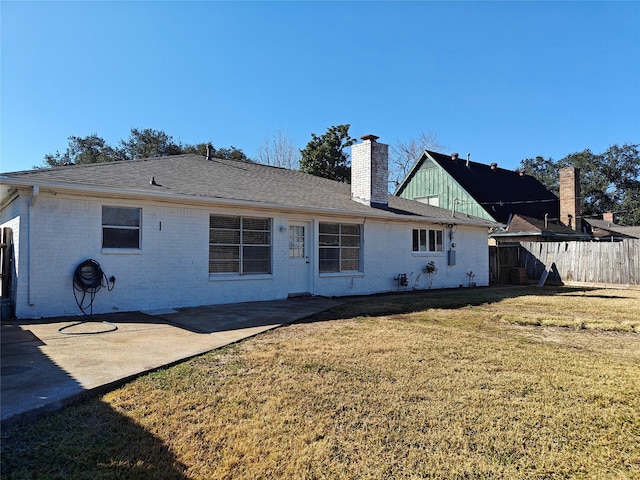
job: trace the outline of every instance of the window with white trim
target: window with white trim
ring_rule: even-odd
[[[356,224],[319,223],[319,272],[331,272],[360,271],[361,226]]]
[[[270,274],[272,262],[271,233],[271,218],[262,218],[210,215],[209,264],[209,274],[220,274],[233,273],[241,275],[260,274]]]
[[[134,208],[107,206],[102,206],[102,248],[140,249],[141,216],[142,208]]]
[[[429,205],[438,207],[439,205],[439,195],[429,195],[431,196],[419,197],[415,198],[415,200],[421,203],[427,204]]]
[[[439,229],[413,229],[413,252],[443,252],[443,230]]]

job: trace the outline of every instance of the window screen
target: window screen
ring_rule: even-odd
[[[271,273],[271,219],[244,217],[234,217],[210,215],[209,272],[214,274],[221,273],[236,273],[241,275],[250,274],[266,274]]]
[[[360,271],[361,226],[356,224],[345,224],[321,223],[319,226],[319,268],[320,272]]]
[[[140,249],[141,208],[128,208],[122,207],[102,206],[102,248],[125,248]]]

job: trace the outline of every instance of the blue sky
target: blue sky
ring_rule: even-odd
[[[253,158],[265,139],[283,129],[296,146],[303,148],[314,133],[323,134],[329,126],[349,123],[352,137],[372,133],[388,144],[411,140],[430,130],[449,152],[471,153],[472,160],[515,169],[523,158],[539,155],[556,159],[586,148],[602,153],[610,144],[640,143],[640,2],[139,2],[1,2],[1,105],[0,170],[6,172],[41,166],[44,154],[65,150],[68,137],[96,133],[115,146],[133,127],[160,129],[184,143],[212,142],[217,147],[236,146]]]

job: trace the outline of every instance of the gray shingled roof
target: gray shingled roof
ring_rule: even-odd
[[[568,236],[585,236],[582,232],[576,231],[564,225],[557,220],[549,220],[545,225],[545,221],[531,217],[520,215],[514,215],[511,220],[507,228],[507,231],[512,233],[523,232],[528,232],[532,231],[532,228],[540,232],[547,232],[552,234],[556,234]]]
[[[597,219],[593,219],[589,218],[582,221],[588,223],[592,227],[598,228],[612,233],[617,233],[623,236],[631,238],[640,238],[640,226],[623,226],[613,223],[609,221]]]
[[[373,208],[352,200],[349,185],[296,171],[237,160],[217,159],[208,160],[203,156],[187,154],[182,155],[117,162],[66,166],[49,169],[40,169],[2,174],[0,181],[6,185],[17,184],[82,188],[98,188],[130,194],[167,196],[172,195],[215,201],[215,199],[250,203],[327,212],[333,210],[337,212],[384,217],[413,216],[419,215],[435,221],[441,221],[451,218],[451,211],[394,196],[389,196],[389,209],[384,210]],[[491,222],[457,213],[454,223],[493,227]],[[153,178],[157,185],[149,184]]]

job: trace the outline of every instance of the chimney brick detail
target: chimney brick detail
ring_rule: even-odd
[[[376,137],[372,135],[362,136],[363,142],[352,146],[351,171],[351,195],[354,200],[372,206],[388,206],[388,145],[376,142]]]
[[[560,203],[560,219],[561,223],[579,232],[581,231],[581,216],[580,177],[580,170],[574,167],[566,167],[559,170],[560,189],[559,193]]]

